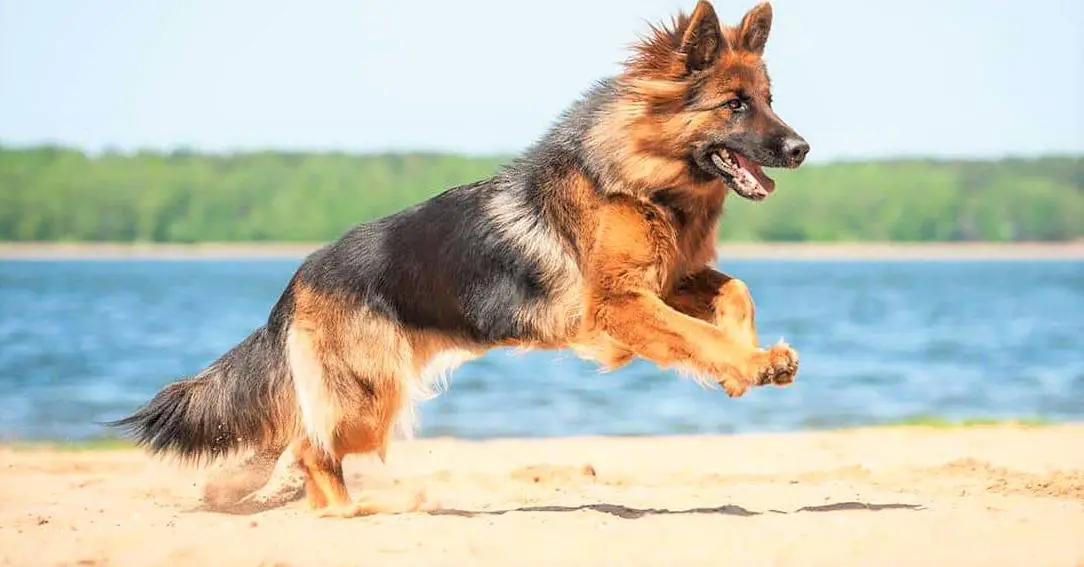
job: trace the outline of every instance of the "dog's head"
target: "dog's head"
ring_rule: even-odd
[[[772,23],[772,8],[766,1],[749,11],[736,27],[722,27],[710,2],[701,0],[691,15],[679,15],[669,27],[653,28],[653,34],[636,45],[637,56],[629,61],[622,79],[629,88],[631,104],[626,125],[634,151],[643,161],[648,155],[656,165],[667,164],[674,173],[681,166],[687,179],[702,182],[723,182],[745,199],[762,200],[774,191],[775,182],[763,172],[764,167],[797,168],[804,160],[811,146],[773,111],[770,80],[762,56]]]

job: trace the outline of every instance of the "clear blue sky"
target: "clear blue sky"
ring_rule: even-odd
[[[614,72],[647,21],[661,21],[678,8],[691,9],[694,0],[545,0],[541,1],[243,0],[0,0],[0,143],[21,145],[52,141],[89,150],[182,147],[216,151],[275,148],[362,151],[417,149],[486,153],[518,151],[539,136],[558,113],[595,79]],[[991,156],[1084,151],[1084,2],[1077,0],[986,1],[982,0],[775,0],[775,22],[767,52],[778,112],[811,141],[815,160],[907,155]],[[735,23],[754,0],[719,0],[714,4],[723,20]]]

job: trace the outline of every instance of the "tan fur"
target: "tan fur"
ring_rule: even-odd
[[[296,299],[295,315],[288,331],[287,347],[297,395],[307,435],[295,443],[293,449],[307,476],[306,487],[310,502],[314,507],[344,506],[348,501],[341,471],[341,460],[347,454],[373,452],[381,456],[385,455],[389,434],[407,395],[408,377],[412,375],[409,343],[403,331],[372,312],[347,310],[339,298],[327,296],[297,285],[294,290]]]

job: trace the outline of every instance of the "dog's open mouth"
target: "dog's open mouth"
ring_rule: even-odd
[[[775,190],[775,181],[766,175],[761,166],[739,153],[723,148],[719,148],[711,153],[711,159],[713,164],[727,179],[732,189],[744,198],[756,201],[761,201]]]

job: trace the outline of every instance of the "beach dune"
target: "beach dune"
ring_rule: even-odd
[[[393,444],[386,464],[362,458],[347,459],[346,474],[353,495],[393,496],[423,490],[439,511],[339,520],[314,518],[301,501],[253,515],[227,514],[201,509],[202,472],[151,458],[135,450],[75,451],[44,447],[0,448],[0,565],[493,565],[829,565],[1084,566],[1084,425],[1033,427],[1003,425],[959,428],[897,427],[825,432],[686,437],[518,439],[483,441],[428,439]]]

